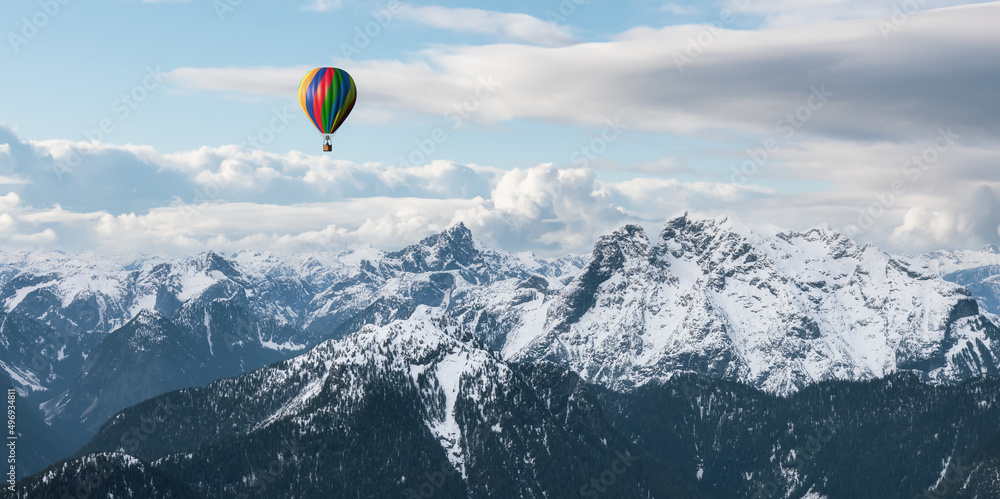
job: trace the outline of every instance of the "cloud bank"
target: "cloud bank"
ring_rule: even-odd
[[[902,140],[945,126],[961,127],[970,139],[987,137],[1000,126],[1000,105],[993,82],[1000,81],[1000,66],[984,62],[1000,59],[1000,32],[993,21],[1000,16],[1000,2],[919,12],[900,17],[858,19],[746,31],[731,29],[722,15],[716,26],[684,25],[658,29],[638,27],[615,36],[612,40],[554,47],[510,44],[435,47],[417,52],[410,60],[334,60],[349,69],[365,95],[358,106],[438,115],[475,91],[482,79],[491,77],[502,83],[502,90],[481,105],[474,118],[488,122],[522,119],[583,126],[600,126],[607,118],[616,118],[638,129],[682,135],[702,134],[721,129],[736,129],[764,134],[784,133],[780,120],[799,128],[795,115],[818,87],[830,95],[822,113],[809,115],[807,132],[831,139]],[[183,89],[293,97],[295,90],[286,83],[297,80],[307,67],[196,68],[184,67],[169,72],[170,80]],[[445,11],[432,17],[433,8],[410,8],[411,15],[451,27],[455,18]],[[499,22],[468,23],[467,29],[495,30]]]
[[[7,186],[9,192],[0,196],[0,243],[6,246],[73,250],[193,252],[207,249],[228,250],[244,249],[294,251],[337,250],[366,243],[387,248],[399,247],[462,220],[490,245],[513,251],[533,250],[543,254],[586,253],[599,234],[631,221],[659,226],[666,217],[699,205],[707,207],[719,201],[737,202],[768,193],[764,188],[735,184],[683,183],[662,178],[614,183],[598,181],[594,171],[586,168],[557,168],[551,164],[509,170],[443,161],[408,167],[372,163],[359,164],[291,152],[283,155],[229,146],[162,155],[149,147],[115,146],[57,140],[25,143],[8,129],[0,128],[0,140],[10,151],[0,157],[0,174],[26,179]]]
[[[58,140],[25,142],[7,128],[0,128],[0,177],[18,180],[0,186],[0,246],[73,250],[193,252],[207,249],[304,251],[335,250],[366,244],[393,249],[463,220],[486,243],[511,251],[533,250],[542,254],[587,253],[599,234],[626,223],[641,223],[655,233],[666,219],[686,211],[705,216],[736,215],[753,223],[773,223],[801,230],[825,222],[863,241],[872,241],[898,252],[999,243],[1000,203],[1000,150],[964,145],[951,136],[929,136],[924,144],[864,143],[816,140],[777,151],[769,167],[835,186],[807,192],[780,192],[759,182],[756,176],[721,178],[717,181],[686,181],[660,176],[640,176],[618,181],[601,180],[591,168],[559,168],[549,163],[510,169],[437,160],[417,167],[338,161],[294,151],[282,154],[229,146],[163,154],[148,146],[116,146]],[[849,167],[858,162],[868,162],[868,168]]]

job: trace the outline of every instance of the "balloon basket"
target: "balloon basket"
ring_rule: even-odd
[[[332,143],[329,136],[326,136],[326,137],[323,144],[323,151],[326,152],[331,152],[332,150]]]

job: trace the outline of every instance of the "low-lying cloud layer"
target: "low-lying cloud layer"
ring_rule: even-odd
[[[0,197],[0,237],[7,245],[102,251],[197,251],[205,249],[335,250],[365,243],[387,248],[398,247],[463,220],[479,237],[493,245],[513,251],[530,250],[548,254],[587,251],[600,233],[631,221],[659,225],[665,218],[689,208],[707,208],[716,202],[736,202],[767,194],[766,188],[733,184],[687,184],[667,179],[601,183],[590,169],[559,169],[549,164],[510,170],[440,161],[406,168],[379,164],[355,164],[292,152],[282,155],[228,146],[161,155],[149,147],[121,147],[53,140],[36,143],[21,142],[9,129],[0,129],[0,142],[8,144],[9,151],[0,156],[0,173],[24,180],[6,186],[10,193]]]
[[[664,220],[685,211],[708,216],[736,215],[748,221],[803,228],[826,222],[862,240],[875,242],[900,252],[998,242],[1000,203],[995,193],[1000,177],[991,166],[1000,164],[1000,151],[963,145],[945,130],[919,144],[814,141],[777,151],[768,167],[822,182],[832,187],[809,192],[781,193],[757,183],[756,175],[735,173],[718,181],[688,181],[650,176],[612,182],[599,180],[589,168],[558,168],[550,164],[511,169],[437,161],[407,168],[377,163],[359,164],[300,153],[275,154],[231,145],[162,155],[150,147],[114,146],[56,140],[24,143],[9,129],[0,128],[0,178],[9,179],[0,198],[0,241],[7,246],[109,251],[181,251],[257,249],[294,251],[335,250],[364,243],[393,249],[462,220],[491,245],[513,251],[532,250],[545,254],[586,253],[600,233],[630,222],[643,223],[655,233]],[[857,161],[877,165],[858,175]]]

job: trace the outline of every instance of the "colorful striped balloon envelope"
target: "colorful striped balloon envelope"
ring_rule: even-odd
[[[324,67],[311,70],[303,78],[299,87],[299,101],[303,110],[320,133],[326,135],[324,142],[324,151],[331,151],[332,147],[329,135],[333,134],[344,122],[356,103],[357,95],[356,85],[352,77],[342,69],[330,67]]]

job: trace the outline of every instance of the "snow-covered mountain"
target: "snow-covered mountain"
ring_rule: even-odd
[[[326,342],[300,356],[239,377],[161,395],[129,408],[111,418],[77,458],[59,463],[19,484],[20,498],[54,497],[95,475],[101,477],[87,487],[101,496],[322,498],[329,497],[650,497],[665,498],[779,496],[793,498],[954,496],[981,499],[997,495],[998,379],[988,377],[946,387],[923,384],[913,374],[898,374],[866,382],[826,382],[779,398],[743,384],[685,374],[622,393],[585,384],[577,374],[550,363],[511,364],[478,344],[471,331],[439,309],[419,306],[408,319],[381,326],[370,325],[343,339]]]
[[[19,355],[0,359],[2,366],[26,392],[58,392],[73,382],[90,353],[115,330],[123,326],[144,310],[156,311],[169,318],[186,309],[198,309],[197,304],[213,303],[228,299],[241,300],[256,317],[294,326],[283,305],[312,297],[312,290],[302,290],[325,276],[315,270],[329,267],[309,264],[309,258],[295,257],[278,264],[270,264],[264,257],[254,261],[249,254],[241,254],[230,260],[214,253],[207,253],[194,258],[168,260],[157,257],[128,260],[120,257],[92,255],[65,255],[58,253],[4,254],[0,300],[7,315],[32,323],[32,327],[41,329],[36,341]],[[289,338],[261,338],[262,343],[287,344]],[[206,347],[213,337],[205,333]],[[204,315],[195,321],[206,323]],[[304,343],[307,338],[293,338]],[[280,301],[270,299],[280,295]]]
[[[626,226],[601,238],[590,258],[568,256],[554,259],[489,250],[461,223],[393,253],[366,248],[335,254],[206,254],[183,258],[152,256],[138,258],[34,252],[0,254],[0,366],[27,401],[42,409],[49,423],[87,439],[107,416],[156,394],[241,374],[302,353],[327,340],[349,337],[369,325],[380,327],[407,319],[422,306],[434,308],[470,334],[477,344],[515,362],[551,361],[577,371],[588,381],[623,390],[686,371],[745,383],[784,395],[816,381],[830,379],[861,380],[909,369],[930,382],[943,383],[998,372],[999,330],[965,289],[941,278],[938,272],[906,258],[890,256],[872,246],[858,246],[838,232],[823,227],[800,233],[769,226],[753,228],[728,219],[693,220],[685,216],[668,221],[655,245],[638,226]]]
[[[571,277],[583,264],[576,256],[545,260],[529,254],[515,255],[491,250],[476,241],[462,223],[399,251],[387,253],[367,247],[335,254],[266,254],[242,252],[226,257],[212,251],[195,257],[144,256],[136,259],[89,254],[69,255],[58,252],[0,253],[0,301],[4,313],[16,318],[9,336],[38,338],[29,344],[2,345],[10,354],[0,353],[0,365],[25,392],[58,392],[73,382],[88,355],[113,331],[125,325],[143,310],[155,311],[202,340],[190,346],[212,353],[251,341],[288,358],[328,338],[343,335],[370,321],[380,323],[406,316],[418,304],[439,306],[445,300],[501,281],[539,275],[551,278],[554,282]],[[252,321],[263,324],[256,339],[227,330],[227,321],[214,314],[230,316],[238,309]]]
[[[1000,315],[1000,248],[994,245],[990,245],[981,250],[937,251],[916,256],[912,258],[914,263],[940,275],[946,280],[966,287],[972,294],[983,309],[991,314]]]
[[[931,382],[952,382],[978,375],[997,374],[1000,363],[1000,330],[983,315],[967,290],[902,259],[891,256],[870,245],[860,246],[836,231],[821,227],[800,233],[771,226],[751,227],[730,219],[693,220],[684,215],[668,222],[654,245],[639,226],[627,226],[601,237],[584,272],[558,293],[527,310],[504,344],[504,356],[521,361],[545,360],[565,364],[590,381],[616,388],[630,388],[685,370],[746,383],[774,393],[790,393],[810,383],[830,379],[860,380],[881,377],[899,370],[913,370]]]
[[[108,422],[83,452],[123,452],[136,456],[166,474],[180,477],[204,497],[232,497],[255,492],[267,497],[405,497],[412,494],[440,493],[444,497],[566,497],[616,465],[615,497],[698,497],[691,487],[632,446],[602,418],[595,400],[575,404],[572,397],[589,398],[584,383],[563,371],[529,370],[525,373],[501,360],[495,352],[476,346],[472,334],[439,310],[419,305],[409,318],[383,326],[370,325],[345,339],[327,341],[303,355],[236,378],[218,381],[203,388],[170,393],[123,411]],[[159,411],[158,427],[139,438],[132,435],[137,423],[150,417],[151,411]]]
[[[995,245],[988,245],[981,250],[945,250],[935,251],[910,257],[916,262],[941,275],[948,275],[958,271],[984,267],[1000,267],[1000,249]]]
[[[420,305],[467,310],[466,302],[487,294],[492,287],[509,288],[528,277],[549,278],[559,287],[582,263],[577,257],[542,259],[529,254],[513,255],[484,248],[463,224],[458,225],[393,253],[365,248],[335,254],[287,255],[243,252],[228,256],[212,252],[188,258],[141,257],[137,259],[109,256],[50,253],[16,253],[0,255],[0,365],[24,397],[44,411],[48,422],[65,434],[78,435],[80,446],[111,414],[159,393],[233,376],[297,355],[327,339],[343,337],[367,324],[383,325],[395,319],[405,319]]]
[[[167,391],[192,386],[201,386],[217,379],[238,375],[283,359],[283,355],[260,344],[258,334],[268,326],[244,316],[241,308],[233,308],[229,315],[219,311],[207,312],[203,315],[217,321],[225,318],[227,335],[241,335],[224,348],[217,343],[218,352],[200,347],[205,335],[196,328],[184,326],[184,320],[173,321],[157,312],[144,309],[128,323],[110,334],[89,353],[78,378],[65,391],[41,404],[52,426],[67,428],[82,425],[81,438],[91,435],[115,412]],[[228,301],[214,304],[220,307],[228,307]]]

